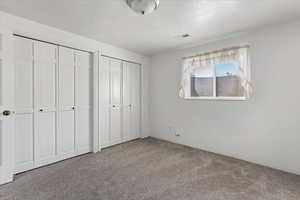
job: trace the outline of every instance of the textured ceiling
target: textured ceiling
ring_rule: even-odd
[[[147,55],[152,55],[159,52],[174,48],[200,43],[222,37],[239,32],[269,24],[277,23],[294,19],[300,17],[300,0],[160,0],[161,4],[157,11],[147,16],[142,16],[135,13],[128,8],[124,0],[0,0],[0,10],[35,21],[85,36],[94,39],[121,47],[140,53]],[[191,34],[190,38],[182,38],[179,36],[186,33]]]

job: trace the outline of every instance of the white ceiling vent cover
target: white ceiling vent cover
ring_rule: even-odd
[[[126,0],[127,3],[130,8],[136,12],[141,14],[144,15],[151,13],[157,9],[159,5],[159,0]]]

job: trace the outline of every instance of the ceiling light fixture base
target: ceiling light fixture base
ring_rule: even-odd
[[[127,5],[133,10],[138,13],[144,15],[149,14],[156,10],[159,6],[159,0],[126,0]]]

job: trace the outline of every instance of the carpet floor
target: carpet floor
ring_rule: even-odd
[[[170,143],[151,138],[147,138],[130,142],[105,149],[99,153],[85,155],[17,175],[14,182],[0,187],[0,200],[6,200],[300,200],[300,176],[295,175],[215,154],[180,145]]]

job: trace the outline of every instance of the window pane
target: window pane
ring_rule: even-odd
[[[214,82],[213,84],[214,78],[214,68],[212,65],[208,65],[206,66],[202,66],[195,69],[191,74],[191,97],[211,96],[213,96],[213,88]]]
[[[217,96],[226,97],[240,97],[244,96],[244,92],[242,87],[241,84],[241,80],[239,76],[238,75],[238,66],[236,63],[230,62],[220,64],[216,65],[216,87]]]

